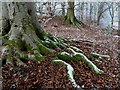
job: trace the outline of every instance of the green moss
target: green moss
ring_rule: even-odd
[[[64,66],[66,65],[64,63],[59,61],[54,61],[53,59],[53,63],[58,64]]]
[[[33,49],[31,45],[27,45],[26,48],[27,46],[27,50],[32,50]]]
[[[16,45],[14,40],[8,40],[4,45],[6,46],[7,45]]]
[[[42,61],[46,60],[45,59],[41,54],[35,54],[35,58],[36,60],[41,62]]]
[[[72,60],[72,57],[69,53],[65,52],[61,52],[63,53],[59,53],[57,54],[58,58],[62,59],[63,60],[70,60],[68,61]]]
[[[51,41],[47,41],[47,40],[43,42],[44,45],[49,48],[54,48],[52,49],[59,47],[56,45],[57,44]]]
[[[40,43],[36,42],[36,43],[39,48],[41,54],[44,55],[52,54],[53,52],[51,50]]]

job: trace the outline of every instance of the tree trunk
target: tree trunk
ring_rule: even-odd
[[[10,24],[10,20],[8,12],[7,4],[6,3],[2,3],[2,12],[3,10],[2,15],[2,20],[3,18],[2,23],[2,35],[3,35],[7,34],[10,30],[10,26],[11,28]]]
[[[62,16],[65,17],[65,2],[63,2],[62,4],[61,2],[62,12]]]
[[[118,4],[118,19],[119,17],[118,24],[118,34],[120,37],[120,14],[119,16],[120,10],[120,1]]]
[[[96,25],[97,17],[97,15],[98,5],[95,5],[98,3],[94,2],[93,4],[94,8],[94,25]]]
[[[48,3],[47,1],[48,7],[47,5],[48,15],[49,17],[53,16],[52,10],[51,6],[52,7],[50,0]]]
[[[81,20],[85,20],[83,19],[84,15],[84,2],[81,2]]]
[[[88,2],[86,2],[86,23],[88,20]]]
[[[97,16],[98,14],[97,19],[97,25],[101,24],[100,23],[100,21],[102,14],[103,10],[103,6],[104,6],[102,2],[100,2],[98,3],[99,7],[98,5],[98,11]]]
[[[68,25],[69,24],[77,26],[82,25],[84,24],[80,21],[78,21],[74,14],[74,0],[70,1],[72,0],[68,0],[68,2],[67,15],[65,17],[65,21]]]
[[[2,51],[3,52],[2,54],[2,58],[4,61],[12,59],[13,61],[14,59],[19,60],[21,58],[29,57],[29,55],[26,56],[25,54],[20,51],[24,51],[29,49],[26,48],[30,47],[29,50],[32,50],[34,51],[35,55],[32,57],[35,59],[39,57],[39,59],[43,60],[44,59],[42,55],[40,54],[44,54],[51,53],[51,51],[40,43],[40,40],[44,40],[45,33],[39,25],[39,24],[36,17],[34,3],[21,3],[23,2],[19,3],[15,2],[11,4],[16,8],[12,9],[14,10],[13,18],[13,22],[11,24],[11,28],[8,29],[10,29],[9,34],[8,40],[5,43],[6,46],[5,47]],[[18,56],[13,56],[13,52],[12,54],[13,51],[15,55],[16,55]],[[40,53],[37,51],[41,49]],[[46,51],[45,53],[42,49],[46,50]],[[4,5],[5,8],[6,5]],[[3,4],[7,4],[5,3],[4,3]],[[3,29],[5,32],[4,28]],[[4,23],[3,24],[4,26]],[[9,52],[6,52],[7,51]]]
[[[89,15],[90,17],[89,18],[91,23],[92,19],[92,16],[93,6],[91,1],[90,6],[90,11]]]

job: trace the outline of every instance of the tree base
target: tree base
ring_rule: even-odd
[[[68,24],[79,27],[79,26],[83,26],[85,24],[83,23],[82,22],[77,20],[75,16],[71,17],[72,16],[65,16],[64,19],[65,23]]]

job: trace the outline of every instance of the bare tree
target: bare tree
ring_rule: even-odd
[[[61,3],[62,11],[62,16],[65,17],[65,7],[66,3],[64,2]]]
[[[120,14],[119,16],[120,10],[120,1],[118,4],[118,20],[119,18],[118,23],[118,34],[120,37]]]
[[[92,4],[94,3],[90,2],[90,10],[89,14],[90,22],[92,20],[92,16],[93,6]]]
[[[84,3],[86,4],[86,22],[88,19],[88,2]]]
[[[48,16],[52,16],[53,15],[52,10],[52,5],[50,1],[48,2],[47,3]]]
[[[104,2],[100,2],[99,6],[98,7],[98,14],[97,21],[97,25],[99,25],[100,21],[101,18],[104,12],[105,12],[113,6],[111,5],[110,5],[106,8],[105,9],[105,5],[109,3]]]
[[[112,1],[110,5],[108,5],[108,7],[112,7],[108,9],[111,17],[111,27],[113,27],[114,14],[114,3]]]
[[[80,15],[81,19],[79,20],[83,20],[84,12],[84,2],[81,2],[81,7],[80,12],[81,10]]]
[[[98,9],[96,4],[98,3],[94,2],[93,5],[94,10],[93,8],[93,13],[94,17],[93,15],[94,19],[92,20],[94,20],[94,24],[96,24],[97,18],[97,9]]]

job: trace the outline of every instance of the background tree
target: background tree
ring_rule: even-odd
[[[61,4],[62,12],[62,16],[65,17],[65,2],[62,2]]]
[[[80,8],[81,12],[80,11],[81,14],[80,15],[81,19],[79,20],[83,20],[84,12],[84,2],[81,2],[81,10]]]
[[[10,25],[10,20],[8,12],[7,4],[5,3],[1,4],[5,7],[2,7],[3,12],[2,13],[2,21],[3,19],[2,24],[2,28],[3,26],[2,31],[2,35],[4,35],[8,33],[11,26]]]
[[[92,13],[93,9],[93,4],[94,3],[90,2],[90,6],[89,17],[91,23],[92,19],[92,15],[93,11]]]
[[[88,2],[86,2],[85,5],[86,9],[85,7],[86,10],[84,11],[86,12],[85,15],[86,17],[85,18],[87,23],[88,19]]]
[[[120,10],[120,1],[118,4],[118,19],[119,17],[118,24],[118,34],[120,37],[120,14],[119,16]]]
[[[65,17],[65,21],[67,24],[71,24],[77,26],[78,26],[82,24],[83,24],[80,20],[79,22],[75,16],[74,11],[74,0],[70,1],[72,0],[68,0],[68,2],[67,15]]]
[[[110,4],[111,6],[112,7],[108,9],[111,17],[111,27],[113,27],[114,15],[114,3],[113,2]],[[110,7],[109,5],[108,8],[109,7]]]
[[[52,5],[50,1],[48,1],[47,4],[48,16],[53,16],[52,9]]]
[[[97,25],[99,25],[102,14],[103,14],[104,2],[101,2],[97,5],[99,5],[98,8],[98,13],[97,16],[98,14],[97,19]]]

